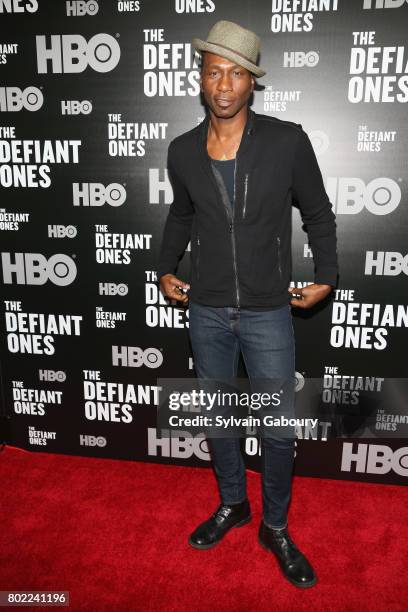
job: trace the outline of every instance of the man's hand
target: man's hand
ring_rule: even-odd
[[[330,293],[332,289],[332,285],[322,284],[313,284],[305,286],[304,288],[288,288],[289,293],[300,293],[303,297],[300,299],[296,298],[292,298],[290,302],[292,306],[296,306],[302,308],[310,308],[323,299]]]
[[[174,275],[169,273],[164,275],[160,277],[160,288],[163,294],[168,298],[177,300],[185,304],[188,302],[188,295],[176,287],[182,287],[186,289],[190,289],[190,285],[179,279]]]

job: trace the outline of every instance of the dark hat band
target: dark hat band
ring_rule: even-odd
[[[217,46],[225,49],[241,57],[247,61],[251,63],[253,63],[253,60],[252,60],[238,51],[236,50],[221,44],[222,43],[217,42],[213,42],[209,40],[205,41],[210,44],[217,45]]]

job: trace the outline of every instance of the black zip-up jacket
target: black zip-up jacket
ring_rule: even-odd
[[[176,274],[179,260],[191,239],[191,255],[190,296],[193,301],[209,306],[272,307],[290,303],[291,297],[288,288],[291,280],[292,264],[291,242],[292,232],[292,201],[297,202],[307,231],[315,265],[314,282],[336,286],[338,269],[336,227],[335,215],[325,189],[316,157],[309,138],[299,124],[256,113],[249,106],[247,120],[236,156],[234,183],[234,203],[232,207],[221,175],[207,152],[207,134],[209,115],[197,126],[173,139],[168,146],[167,168],[174,196],[164,227],[157,270],[158,278],[167,273]]]

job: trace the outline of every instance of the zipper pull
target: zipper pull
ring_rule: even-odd
[[[229,231],[232,232],[232,229],[233,225],[231,222],[229,225]]]
[[[282,278],[281,260],[280,245],[280,237],[278,236],[277,235],[278,253],[278,266],[280,278]]]
[[[248,173],[246,173],[245,176],[245,185],[244,198],[244,202],[242,216],[243,220],[245,218],[246,208],[247,191],[248,181]]]

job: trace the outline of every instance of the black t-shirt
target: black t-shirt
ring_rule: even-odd
[[[234,186],[235,158],[228,160],[212,160],[215,165],[220,172],[223,178],[232,206],[233,206]]]
[[[232,206],[233,206],[234,192],[234,178],[235,162],[235,158],[228,160],[216,160],[211,158],[212,162],[217,168],[220,172],[224,181]],[[246,309],[253,311],[265,311],[274,310],[283,306],[277,306],[275,307],[243,307]]]

